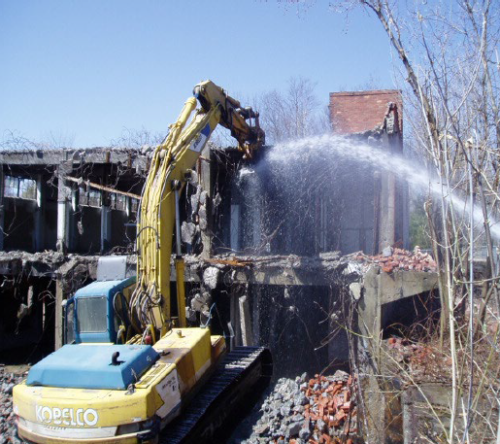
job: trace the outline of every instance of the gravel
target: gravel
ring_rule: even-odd
[[[12,407],[12,392],[14,385],[21,381],[23,377],[22,375],[16,375],[13,373],[7,372],[4,366],[0,364],[0,444],[9,443],[19,444],[23,442],[17,436],[13,410]]]

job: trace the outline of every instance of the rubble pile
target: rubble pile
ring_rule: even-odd
[[[332,377],[318,376],[317,374],[315,379],[311,379],[305,392],[306,396],[310,403],[306,405],[304,417],[314,422],[314,428],[313,435],[321,436],[319,442],[327,443],[337,442],[329,437],[340,438],[358,434],[357,425],[357,409],[353,397],[354,391],[352,386],[353,382],[353,378],[345,372],[338,372]]]
[[[419,271],[433,272],[437,271],[437,267],[433,258],[427,253],[421,251],[419,247],[415,247],[413,252],[399,248],[387,247],[389,248],[384,249],[383,253],[375,256],[366,255],[362,252],[355,253],[351,255],[351,258],[356,261],[367,265],[376,264],[380,266],[383,272],[388,273],[399,270],[403,270],[410,271],[410,270]]]
[[[21,440],[16,437],[16,429],[14,421],[14,415],[12,407],[12,392],[14,385],[21,381],[22,376],[17,376],[11,373],[7,373],[2,365],[0,363],[0,443],[13,443],[18,444],[22,442]]]
[[[388,351],[393,361],[397,364],[396,368],[402,381],[405,381],[407,375],[411,375],[411,382],[448,382],[451,378],[450,370],[451,368],[451,358],[440,351],[438,346],[431,344],[423,344],[411,342],[407,339],[394,337],[386,340]]]
[[[316,375],[314,379],[307,380],[305,374],[295,380],[283,378],[279,379],[273,391],[266,399],[260,409],[262,415],[254,426],[252,435],[243,444],[288,444],[354,444],[357,440],[357,409],[354,397],[353,379],[347,372],[337,371],[334,376],[324,376]]]

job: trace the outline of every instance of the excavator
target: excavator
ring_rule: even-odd
[[[255,387],[266,385],[272,373],[272,357],[267,349],[256,347],[238,347],[228,352],[224,337],[212,334],[207,326],[188,327],[185,312],[184,263],[181,250],[180,219],[180,195],[213,131],[219,124],[229,129],[244,157],[250,158],[265,145],[265,135],[259,124],[258,113],[228,95],[224,90],[208,80],[195,86],[193,96],[187,100],[178,119],[169,129],[169,133],[154,152],[141,197],[136,240],[137,254],[136,276],[125,276],[122,259],[113,257],[110,264],[103,262],[96,281],[78,290],[66,304],[66,344],[33,366],[25,380],[14,388],[13,399],[19,437],[34,443],[152,443],[209,442],[217,426],[230,411],[235,400]],[[170,291],[172,249],[175,230],[176,305],[172,303]]]

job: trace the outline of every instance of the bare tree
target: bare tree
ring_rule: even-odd
[[[331,130],[328,108],[326,102],[323,107],[315,92],[315,83],[309,79],[302,77],[291,77],[283,91],[275,89],[258,94],[252,98],[245,98],[241,103],[250,103],[253,109],[260,113],[260,124],[266,133],[266,142],[271,145],[288,140],[303,138],[308,136],[325,133]],[[226,129],[217,127],[210,139],[215,146],[224,147],[235,146],[235,140]],[[246,97],[240,93],[237,97]]]
[[[498,53],[500,29],[500,5],[490,0],[456,0],[448,2],[401,2],[382,0],[360,0],[348,2],[332,2],[335,7],[343,8],[361,7],[373,14],[383,27],[400,63],[398,67],[406,83],[407,120],[410,124],[415,150],[425,158],[429,167],[443,186],[440,196],[429,199],[426,206],[434,251],[440,267],[440,291],[442,303],[441,348],[450,352],[451,362],[452,401],[449,426],[442,431],[446,442],[492,442],[493,435],[500,444],[500,428],[494,424],[494,417],[478,411],[477,406],[483,402],[493,402],[492,407],[496,405],[499,390],[497,369],[492,369],[499,333],[500,301],[497,288],[498,272],[494,265],[496,261],[495,250],[499,240],[495,217],[498,213],[500,125],[499,105],[500,67]],[[477,250],[485,248],[489,265],[487,277],[479,282],[476,278],[474,266]],[[494,326],[493,333],[487,331],[486,312]],[[466,323],[458,315],[460,307],[466,307]],[[473,418],[481,423],[472,436]],[[480,301],[476,297],[479,288],[484,296]]]
[[[111,140],[110,145],[116,147],[132,148],[139,149],[148,146],[154,147],[162,142],[166,134],[167,133],[153,132],[147,129],[143,128],[139,130],[135,129],[125,128],[120,136]]]
[[[375,17],[382,26],[399,62],[395,68],[401,74],[406,106],[406,127],[410,128],[413,151],[419,154],[441,185],[441,193],[430,195],[425,205],[434,253],[438,262],[442,312],[439,343],[441,352],[449,355],[450,371],[445,374],[451,381],[452,400],[446,423],[435,413],[442,431],[419,442],[465,442],[469,443],[500,442],[498,346],[500,335],[500,306],[498,260],[496,252],[500,239],[500,230],[498,221],[500,194],[500,170],[499,166],[500,124],[500,3],[490,0],[413,1],[403,2],[384,0],[334,0],[328,3],[331,8],[347,12],[353,8],[362,8]],[[486,251],[487,262],[486,273],[478,280],[475,264],[479,252]],[[418,387],[409,372],[405,381]],[[289,0],[290,6],[296,6],[297,2]]]
[[[15,131],[5,131],[2,136],[0,140],[0,149],[5,150],[34,150],[49,149],[53,147],[49,143],[39,142],[34,141]]]
[[[315,93],[315,84],[309,79],[301,77],[292,77],[289,81],[285,91],[272,90],[264,93],[255,100],[255,109],[259,110],[261,117],[261,125],[265,129],[268,142],[272,144],[288,140],[302,138],[316,134],[325,132],[329,130],[329,121],[326,117],[326,104],[322,107]]]

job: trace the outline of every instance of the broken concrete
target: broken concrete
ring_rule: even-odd
[[[0,442],[5,443],[21,444],[22,442],[17,436],[15,420],[16,416],[13,410],[12,401],[12,391],[14,386],[22,380],[24,372],[18,372],[14,373],[10,371],[12,369],[6,369],[4,365],[0,363]]]
[[[346,372],[338,371],[333,376],[321,376],[317,375],[310,380],[306,374],[294,379],[281,378],[277,381],[259,407],[259,411],[252,414],[243,426],[236,431],[229,443],[243,442],[244,444],[275,443],[281,442],[298,444],[314,442],[331,443],[346,443],[351,444],[363,442],[357,431],[358,420],[356,410],[356,403],[352,387],[352,379]]]

